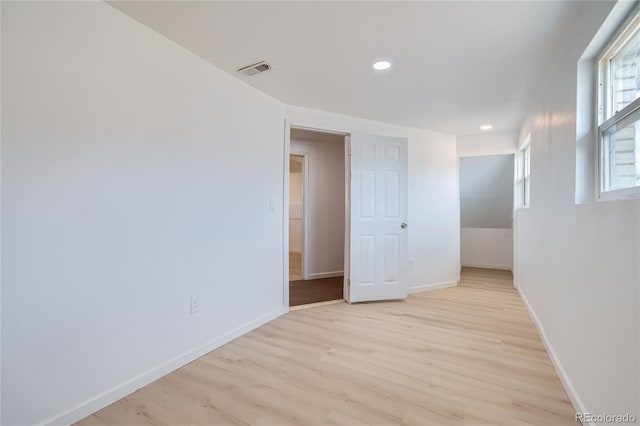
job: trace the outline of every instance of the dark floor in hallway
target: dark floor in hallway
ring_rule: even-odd
[[[342,299],[343,297],[343,276],[337,277],[309,280],[290,281],[289,294],[290,306],[295,306],[313,303]]]

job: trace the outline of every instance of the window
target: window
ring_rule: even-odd
[[[523,163],[523,205],[528,208],[530,204],[530,144],[528,144],[524,150]]]
[[[636,14],[620,34],[613,40],[599,60],[599,82],[600,86],[599,103],[599,125],[598,129],[599,151],[599,188],[600,198],[611,198],[619,195],[638,194],[640,189],[640,14]]]
[[[516,183],[514,187],[514,195],[516,202],[516,208],[530,206],[530,148],[531,134],[529,134],[520,145],[516,157],[515,181]]]

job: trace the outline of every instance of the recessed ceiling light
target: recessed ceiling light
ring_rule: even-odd
[[[481,128],[479,129],[484,130],[489,130],[493,129],[493,125],[489,124],[485,124],[479,127]]]
[[[391,63],[389,61],[385,60],[381,60],[373,63],[372,68],[378,71],[383,71],[388,69],[391,67]]]

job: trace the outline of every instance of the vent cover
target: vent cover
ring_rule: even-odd
[[[253,76],[253,75],[267,71],[271,69],[271,66],[264,61],[262,61],[241,68],[237,71],[247,76]]]

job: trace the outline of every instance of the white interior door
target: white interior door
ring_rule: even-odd
[[[351,195],[349,277],[349,303],[355,302],[406,298],[408,273],[407,222],[408,162],[406,138],[400,138],[352,134],[350,139]]]

